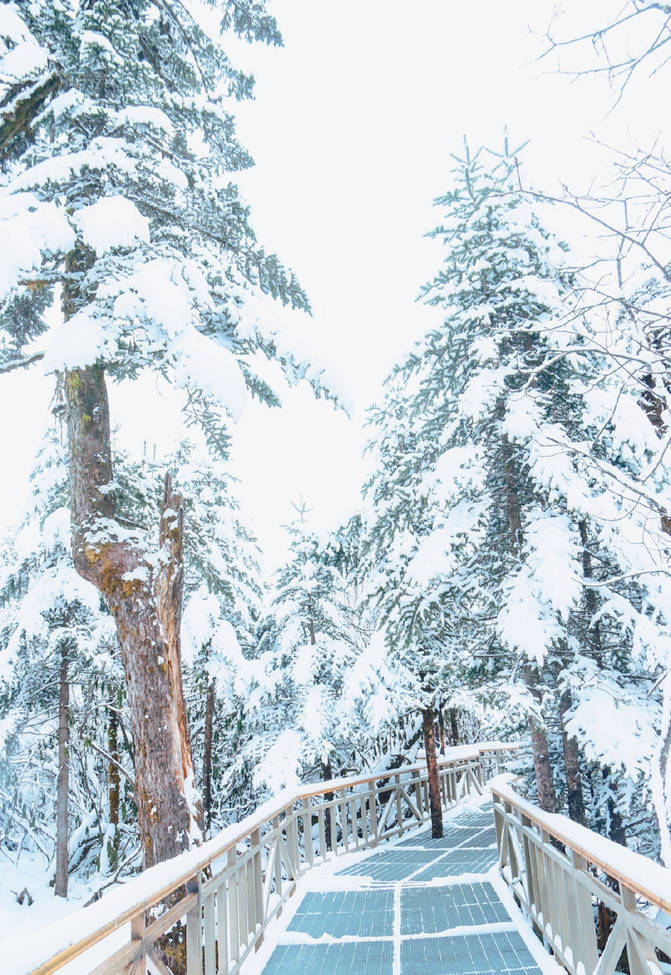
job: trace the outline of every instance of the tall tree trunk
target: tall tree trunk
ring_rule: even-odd
[[[116,868],[118,864],[118,859],[120,836],[118,827],[119,823],[120,801],[120,779],[118,742],[119,720],[117,709],[111,708],[109,712],[108,727],[108,753],[110,757],[108,764],[108,792],[109,822],[114,828],[113,836],[107,845],[107,857],[112,868]]]
[[[603,649],[599,620],[594,620],[598,610],[598,598],[594,589],[587,587],[585,591],[584,600],[588,626],[587,635],[589,646],[596,664],[600,668],[604,666]],[[604,766],[602,774],[602,778],[606,783],[609,793],[609,797],[607,801],[608,819],[606,826],[606,832],[614,841],[626,846],[626,835],[624,830],[622,817],[618,809],[615,795],[610,784],[611,774],[610,767]],[[592,579],[594,575],[592,560],[588,546],[588,529],[587,522],[583,520],[579,523],[579,527],[582,549],[582,556],[583,574],[586,579]]]
[[[531,737],[535,777],[537,786],[538,802],[541,808],[548,812],[556,812],[558,807],[552,772],[547,735],[543,723],[534,714],[529,714],[528,721]],[[525,681],[532,694],[539,700],[540,695],[537,689],[537,670],[528,666],[525,669]],[[531,670],[531,674],[526,672]]]
[[[438,710],[438,718],[440,741],[440,754],[445,755],[446,742],[445,731],[444,715],[442,705]]]
[[[586,821],[578,743],[575,737],[568,734],[565,721],[566,715],[571,705],[571,696],[569,691],[565,690],[560,699],[559,706],[559,711],[567,790],[567,804],[570,818],[582,825],[586,825]]]
[[[429,789],[429,797],[431,816],[432,838],[443,838],[443,817],[435,739],[434,708],[423,708],[422,713],[422,720],[426,758]]]
[[[118,727],[119,723],[118,714],[115,709],[111,709],[109,714],[108,729],[108,751],[111,759],[108,769],[108,789],[109,823],[117,827],[119,823],[120,797],[120,783],[118,737]]]
[[[214,702],[214,683],[210,682],[207,687],[204,735],[203,764],[203,798],[205,831],[209,831],[211,824],[212,792],[212,746]]]
[[[451,707],[449,712],[450,718],[451,740],[451,744],[456,747],[459,743],[459,733],[457,717],[457,708]]]
[[[69,684],[68,671],[70,646],[64,641],[61,645],[61,658],[59,674],[58,760],[56,811],[56,868],[54,890],[55,895],[66,898],[68,891],[69,842]]]
[[[135,795],[145,868],[186,850],[200,835],[201,810],[195,798],[193,767],[182,686],[180,634],[183,580],[183,510],[181,497],[174,491],[170,475],[166,476],[159,528],[159,552],[149,550],[141,536],[133,534],[113,519],[115,509],[108,400],[104,372],[98,365],[65,372],[69,444],[73,554],[77,571],[98,588],[105,598],[116,624],[121,651],[134,744]]]
[[[539,804],[545,811],[556,812],[558,807],[554,786],[547,734],[541,718],[530,712],[528,719],[531,736],[532,749]],[[506,516],[509,532],[509,545],[512,552],[519,556],[523,545],[523,532],[518,492],[519,492],[513,447],[505,436],[502,443],[503,477],[505,492]],[[526,659],[523,669],[523,673],[526,686],[537,706],[540,715],[542,696],[538,668]]]

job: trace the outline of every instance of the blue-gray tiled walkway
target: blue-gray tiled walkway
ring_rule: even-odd
[[[343,889],[313,890],[306,893],[263,971],[263,975],[495,975],[541,975],[541,971],[511,917],[486,874],[496,862],[496,843],[490,803],[479,808],[468,808],[447,820],[443,840],[433,840],[428,829],[416,831],[392,846],[384,845],[336,874],[328,886],[342,877]]]

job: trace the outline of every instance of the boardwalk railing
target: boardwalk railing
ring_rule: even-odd
[[[666,927],[671,921],[671,871],[559,815],[545,813],[520,797],[503,777],[489,783],[493,795],[500,871],[539,936],[564,968],[573,975],[611,975],[617,971],[625,971],[632,975],[660,975],[671,971],[671,933]],[[665,916],[662,924],[654,921],[660,910]],[[626,952],[627,968],[622,966]]]
[[[187,975],[237,975],[247,957],[262,943],[264,931],[294,891],[298,877],[313,866],[344,853],[372,846],[430,819],[426,765],[415,765],[369,776],[329,781],[280,795],[240,823],[230,827],[198,849],[149,870],[75,916],[69,943],[65,943],[65,924],[54,937],[44,933],[39,944],[24,952],[25,971],[40,975],[63,971],[76,959],[86,962],[85,971],[98,975],[126,972],[140,975],[150,970],[167,973],[159,941],[171,929],[186,962]],[[453,749],[439,763],[439,777],[443,806],[448,809],[470,795],[483,793],[485,784],[517,746],[499,742]]]

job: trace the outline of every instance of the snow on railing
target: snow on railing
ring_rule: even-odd
[[[617,971],[626,971],[633,975],[660,975],[671,972],[671,933],[667,926],[671,921],[671,871],[643,856],[625,848],[560,815],[546,813],[520,797],[510,785],[511,776],[500,776],[488,783],[493,796],[500,871],[537,934],[570,975],[612,975]],[[628,967],[619,966],[624,953]]]
[[[161,958],[160,940],[180,922],[186,942],[184,952],[187,975],[237,974],[250,954],[261,945],[266,928],[295,890],[297,878],[310,868],[342,853],[371,847],[430,818],[426,765],[413,765],[369,776],[338,779],[279,794],[243,821],[228,828],[202,846],[156,866],[107,895],[102,900],[42,930],[32,944],[3,945],[3,975],[43,975],[74,970],[99,975],[131,971],[136,975],[167,969]],[[502,760],[519,746],[495,742],[449,749],[439,761],[439,779],[443,805],[448,809],[470,794],[482,794],[486,781],[500,770]]]

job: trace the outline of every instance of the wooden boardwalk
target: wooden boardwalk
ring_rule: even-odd
[[[355,862],[330,874],[318,868],[310,878],[311,889],[304,893],[262,970],[264,975],[474,975],[509,973],[516,975],[541,975],[541,971],[557,970],[548,955],[539,967],[544,951],[527,927],[525,939],[520,932],[527,926],[496,877],[497,850],[492,805],[488,803],[457,810],[446,819],[444,839],[432,840],[429,828],[417,830],[393,843],[355,857]]]

